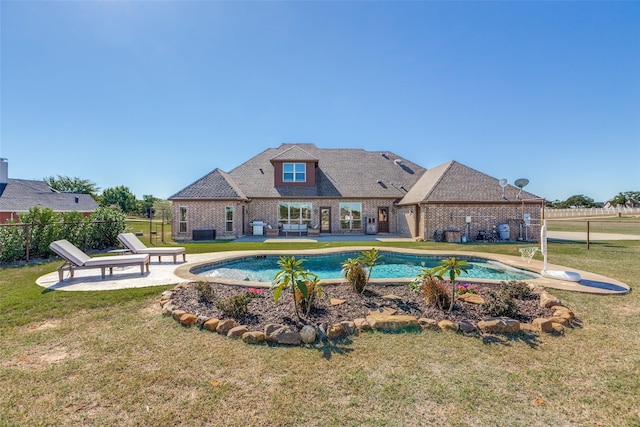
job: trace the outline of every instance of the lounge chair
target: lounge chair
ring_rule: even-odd
[[[75,270],[97,268],[101,269],[102,278],[105,278],[105,271],[108,267],[112,276],[114,267],[134,266],[139,265],[142,273],[149,272],[150,256],[145,254],[90,257],[81,250],[67,240],[59,240],[53,242],[49,245],[50,249],[65,260],[65,263],[58,269],[59,279],[62,282],[64,278],[64,271],[69,271],[72,278]]]
[[[118,235],[119,241],[123,244],[125,248],[130,250],[133,254],[148,254],[151,256],[158,256],[158,261],[161,262],[161,256],[173,256],[174,265],[177,261],[177,255],[183,255],[183,261],[186,261],[186,251],[184,247],[147,247],[132,233],[122,233]]]

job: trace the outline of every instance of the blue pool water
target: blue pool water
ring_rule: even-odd
[[[231,279],[242,281],[265,282],[271,282],[280,269],[277,264],[279,256],[269,256],[239,257],[233,260],[210,264],[193,269],[192,273],[202,276]],[[379,251],[382,256],[373,270],[371,278],[387,279],[414,278],[424,268],[432,268],[438,265],[441,260],[447,257],[413,255]],[[472,257],[457,257],[468,262],[468,273],[463,273],[459,278],[489,279],[502,281],[538,279],[539,275],[512,267],[490,260]],[[333,254],[296,256],[296,259],[304,259],[302,266],[313,273],[318,275],[320,279],[342,279],[342,261],[359,256],[361,252],[343,252]]]

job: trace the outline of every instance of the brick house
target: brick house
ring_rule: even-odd
[[[453,161],[428,170],[391,152],[367,151],[360,149],[322,149],[313,144],[284,144],[265,150],[229,172],[216,169],[171,196],[173,207],[173,240],[188,240],[202,238],[235,238],[251,234],[286,235],[336,234],[340,235],[391,234],[428,240],[447,235],[458,241],[464,237],[473,241],[481,230],[488,230],[499,224],[509,224],[509,239],[524,238],[525,230],[531,240],[538,236],[544,200],[511,185],[501,186],[499,180]]]
[[[14,179],[8,178],[8,160],[0,157],[0,224],[13,220],[19,221],[19,214],[28,213],[29,209],[35,207],[49,208],[56,212],[63,213],[74,211],[80,212],[86,216],[97,209],[98,205],[90,194],[62,193],[52,189],[43,181],[34,180]]]

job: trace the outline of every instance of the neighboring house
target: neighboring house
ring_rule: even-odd
[[[16,179],[8,179],[8,164],[7,159],[0,159],[0,224],[12,220],[19,221],[19,214],[28,213],[29,209],[35,207],[50,208],[54,211],[62,213],[76,211],[88,215],[99,207],[91,195],[85,194],[62,193],[52,189],[43,181]]]
[[[441,236],[443,231],[452,230],[449,235],[458,241],[464,237],[473,241],[479,232],[503,224],[509,224],[509,239],[526,238],[537,241],[544,200],[512,185],[501,186],[500,181],[454,161],[449,162],[429,170],[391,152],[373,152],[360,149],[322,149],[313,144],[283,144],[277,148],[267,149],[229,172],[216,169],[168,198],[173,202],[173,239],[188,240],[202,236],[211,236],[214,229],[216,238],[231,238],[263,232],[260,222],[265,222],[267,234],[274,234],[277,228],[283,234],[325,233],[346,235],[387,233],[428,240]]]

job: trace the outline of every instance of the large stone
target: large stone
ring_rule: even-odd
[[[417,320],[419,324],[423,330],[439,330],[438,323],[435,319],[425,318],[421,318]]]
[[[179,320],[182,325],[186,326],[190,326],[195,323],[197,322],[197,316],[193,314],[189,313],[184,313],[180,316]]]
[[[216,318],[211,318],[204,322],[203,327],[204,328],[210,331],[214,332],[216,331],[219,324],[220,320]]]
[[[384,299],[395,301],[403,301],[403,298],[399,296],[392,294],[387,294],[382,296],[383,300]]]
[[[395,309],[388,307],[381,307],[379,308],[374,310],[370,310],[369,312],[369,316],[389,316],[394,315],[397,313],[397,309]]]
[[[573,311],[568,308],[564,306],[555,305],[557,306],[552,306],[551,309],[555,311],[554,312],[553,316],[556,317],[560,317],[566,319],[570,324],[575,319],[575,315]]]
[[[172,315],[172,316],[176,321],[180,321],[180,316],[181,316],[186,313],[184,310],[177,309],[179,310],[173,310]]]
[[[552,322],[552,325],[554,332],[560,334],[564,334],[565,330],[565,328],[562,324],[554,322]]]
[[[449,330],[456,332],[457,332],[459,328],[457,324],[449,320],[445,319],[442,320],[438,322],[438,327],[442,330],[444,331]]]
[[[560,300],[556,297],[552,295],[545,291],[540,293],[540,306],[545,308],[549,308],[553,306],[560,305],[562,305]]]
[[[248,327],[245,325],[240,325],[232,328],[227,332],[227,336],[233,338],[240,338],[244,335],[242,334],[249,332]]]
[[[236,321],[232,319],[225,319],[220,321],[216,328],[216,332],[220,334],[225,335],[233,328],[237,325]]]
[[[264,328],[264,333],[267,341],[274,342],[278,341],[273,337],[273,333],[277,330],[283,327],[284,327],[284,325],[278,324],[266,324]]]
[[[355,324],[353,321],[341,321],[340,323],[345,331],[346,335],[352,335],[356,333],[357,331]]]
[[[371,315],[366,318],[367,321],[372,328],[376,330],[387,331],[395,331],[420,327],[417,318],[407,315],[387,315],[378,314],[374,315]]]
[[[478,322],[477,326],[480,331],[484,333],[515,333],[519,332],[520,328],[520,323],[516,320],[510,318],[504,317],[500,317],[496,318],[489,318],[485,320]]]
[[[300,345],[302,341],[301,337],[298,331],[293,330],[288,326],[283,326],[276,330],[271,334],[271,338],[279,344],[288,345]]]
[[[342,299],[332,298],[330,298],[330,303],[333,307],[334,306],[340,305],[346,303],[346,300]]]
[[[470,322],[465,320],[458,322],[458,328],[461,332],[466,333],[470,333],[474,332],[477,328]]]
[[[338,323],[339,324],[333,324],[328,327],[326,332],[327,338],[332,339],[337,339],[347,334],[343,325]]]
[[[308,325],[304,325],[299,332],[302,342],[309,344],[315,342],[317,333],[316,334],[316,329],[312,326]]]
[[[562,317],[558,317],[554,316],[549,319],[552,323],[557,323],[562,325],[566,327],[571,325],[568,319]]]
[[[354,324],[358,331],[362,332],[363,331],[367,331],[372,330],[371,326],[367,321],[365,318],[358,318],[353,320]]]
[[[470,304],[474,304],[479,305],[484,304],[485,301],[480,295],[471,293],[465,293],[458,296],[457,300]]]
[[[532,320],[532,329],[537,332],[540,332],[549,333],[553,332],[553,329],[551,320],[544,318],[537,318]]]
[[[261,343],[265,341],[265,335],[263,332],[257,331],[249,331],[251,332],[246,332],[242,335],[242,339],[245,343],[250,344],[256,344]]]

